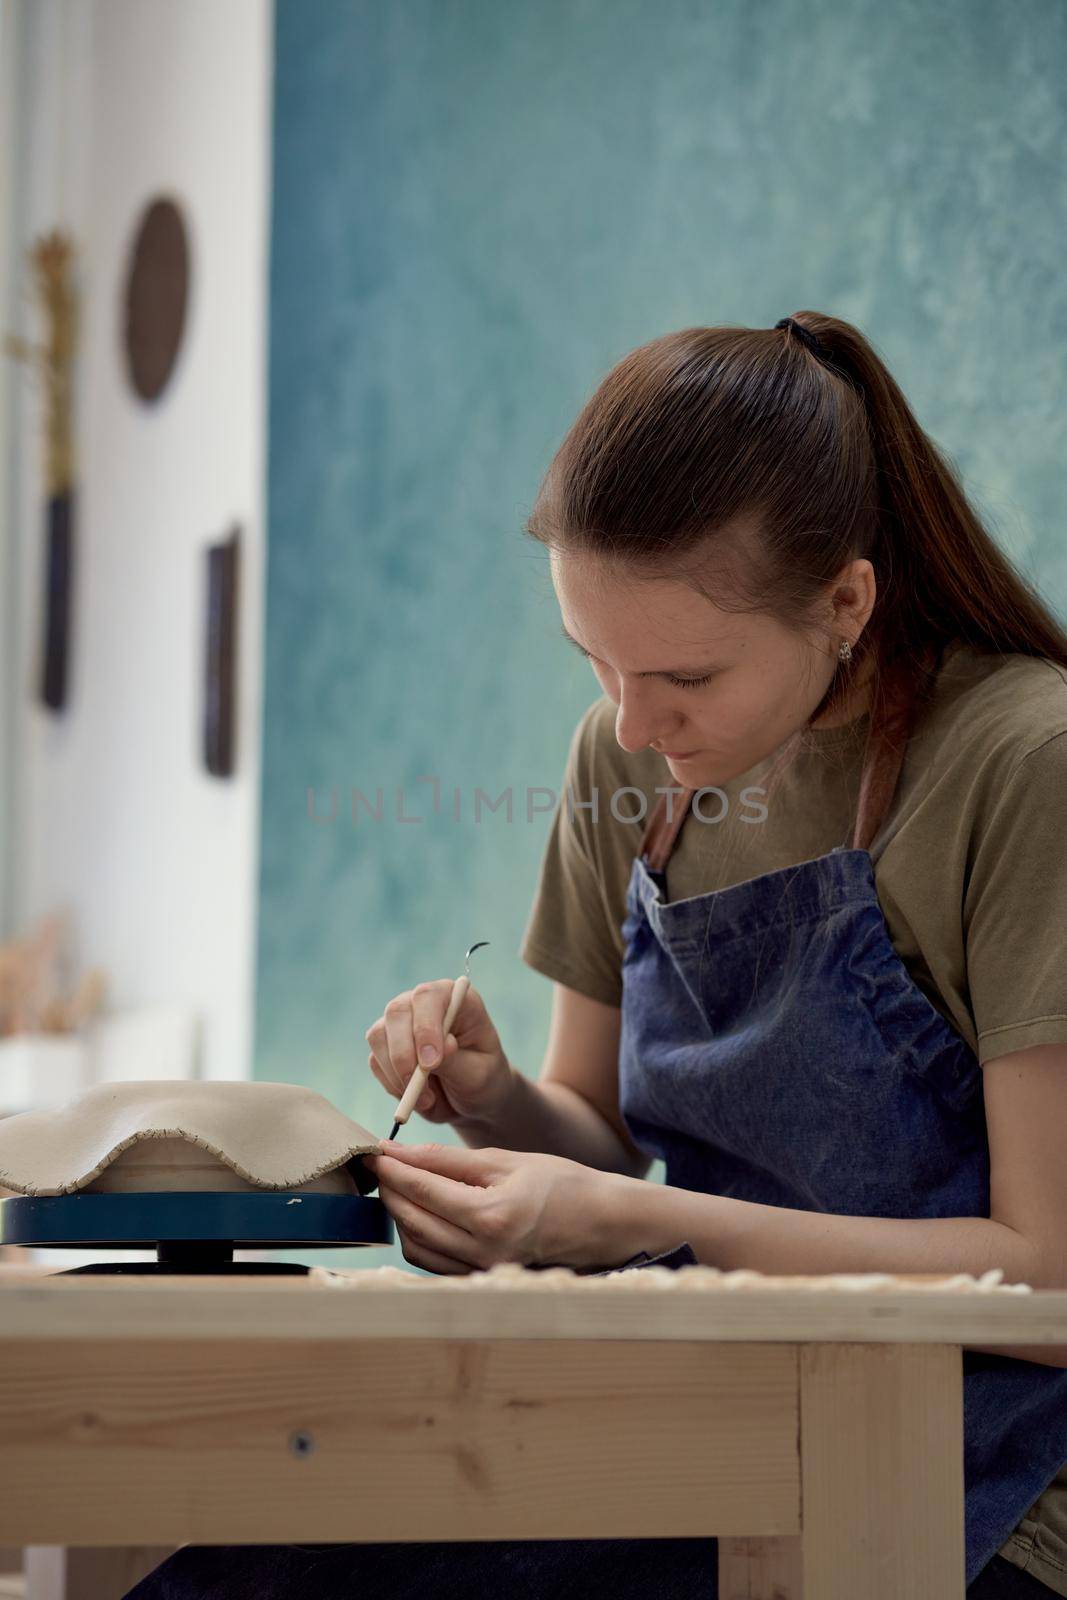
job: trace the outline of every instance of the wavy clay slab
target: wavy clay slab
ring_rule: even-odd
[[[380,1148],[380,1140],[318,1093],[304,1086],[269,1082],[201,1082],[177,1079],[98,1084],[52,1110],[20,1113],[0,1120],[0,1185],[19,1194],[39,1196],[104,1191],[115,1192],[256,1189],[368,1192],[378,1181],[355,1157]]]

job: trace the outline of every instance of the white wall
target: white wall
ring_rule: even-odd
[[[189,1005],[202,1016],[202,1071],[209,1077],[247,1076],[252,1044],[264,549],[263,465],[272,15],[268,0],[34,0],[21,6],[20,139],[14,212],[22,243],[60,222],[72,227],[83,256],[84,327],[78,382],[76,564],[70,704],[58,717],[36,702],[42,573],[40,411],[33,392],[20,383],[14,413],[17,468],[11,494],[19,599],[12,726],[14,759],[10,926],[23,927],[45,911],[67,905],[74,916],[78,964],[102,964],[111,976],[111,1009],[163,1002]],[[181,200],[192,228],[193,292],[183,352],[163,398],[147,407],[127,389],[120,347],[121,295],[130,233],[145,202],[163,191]],[[242,528],[236,776],[219,781],[201,765],[201,726],[204,547],[237,520]],[[27,306],[20,332],[37,328]]]
[[[14,720],[13,666],[16,649],[16,616],[12,478],[15,461],[11,408],[14,377],[13,364],[0,356],[0,937],[10,932],[12,894],[14,766],[16,735]],[[13,181],[16,168],[16,133],[20,100],[18,86],[19,17],[18,0],[0,0],[0,336],[14,325],[15,207]]]

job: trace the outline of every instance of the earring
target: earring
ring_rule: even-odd
[[[852,657],[852,650],[848,640],[842,640],[838,652],[838,656],[840,660],[846,663],[850,661]]]

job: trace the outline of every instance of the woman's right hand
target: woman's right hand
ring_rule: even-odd
[[[427,981],[395,996],[365,1034],[370,1049],[369,1068],[398,1103],[415,1071],[416,1060],[430,1071],[427,1083],[415,1107],[430,1122],[447,1123],[462,1119],[489,1120],[510,1086],[512,1071],[480,994],[469,986],[445,1040],[442,1033],[444,1017],[452,995],[454,979]],[[432,1061],[424,1060],[423,1051],[432,1050]]]

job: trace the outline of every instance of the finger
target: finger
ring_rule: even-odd
[[[395,1074],[385,1069],[372,1051],[368,1058],[368,1063],[373,1074],[392,1097],[398,1099],[402,1093],[402,1089],[397,1083]]]
[[[406,1087],[414,1068],[414,1045],[412,1031],[411,995],[408,991],[388,1001],[383,1014],[388,1059],[402,1086]]]
[[[371,1071],[392,1098],[399,1100],[402,1096],[406,1085],[400,1083],[396,1074],[392,1069],[387,1070],[377,1059],[372,1051],[368,1057],[368,1064]],[[432,1077],[417,1100],[415,1108],[425,1114],[434,1112],[438,1108],[439,1098],[432,1086]]]
[[[407,1239],[421,1249],[428,1249],[453,1260],[471,1265],[481,1258],[484,1251],[478,1240],[464,1229],[426,1210],[387,1183],[379,1186],[379,1193],[390,1214]]]
[[[384,1074],[383,1082],[398,1097],[403,1091],[403,1083],[391,1060],[387,1040],[385,1019],[383,1015],[364,1034],[370,1050],[378,1062]]]
[[[404,1240],[402,1230],[399,1230],[405,1259],[414,1265],[439,1274],[454,1275],[466,1275],[477,1269],[467,1264]]]
[[[441,1062],[444,1044],[443,1023],[453,988],[453,982],[450,978],[417,984],[412,993],[412,1028],[415,1053],[418,1064],[430,1070]]]
[[[382,1184],[412,1203],[477,1239],[479,1233],[478,1222],[485,1190],[422,1168],[408,1165],[383,1154],[372,1157],[371,1169]]]
[[[429,1074],[415,1109],[429,1120],[435,1122],[448,1121],[453,1114],[443,1090],[436,1084],[436,1075],[440,1068],[435,1068]],[[455,1055],[459,1047],[453,1034],[449,1033],[446,1038],[443,1065],[448,1063]]]
[[[512,1169],[515,1164],[515,1152],[489,1147],[452,1146],[439,1143],[403,1144],[389,1140],[382,1140],[383,1154],[387,1156],[468,1184],[485,1187],[495,1178]]]
[[[431,1117],[439,1108],[439,1099],[432,1085],[432,1078],[421,1091],[412,1108],[412,1115],[416,1112],[427,1118]]]

